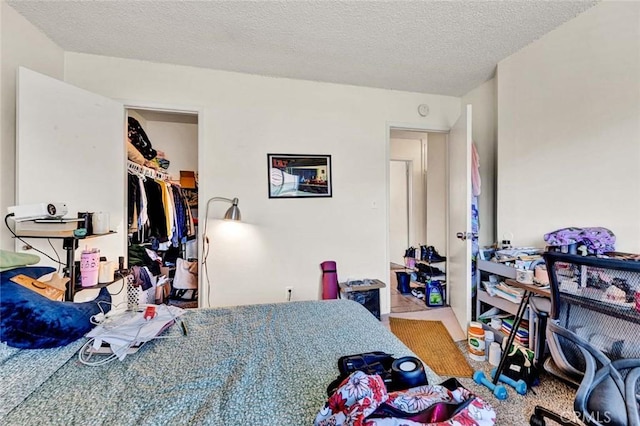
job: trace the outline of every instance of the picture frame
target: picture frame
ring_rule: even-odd
[[[268,165],[268,198],[321,198],[332,197],[331,160],[331,155],[269,154],[267,155]]]

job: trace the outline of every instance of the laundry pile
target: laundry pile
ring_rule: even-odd
[[[602,254],[615,251],[616,237],[612,231],[603,227],[589,227],[585,228],[569,227],[550,232],[544,235],[544,239],[548,245],[558,247],[564,247],[571,251],[578,251],[580,246],[584,246],[586,250],[589,254]]]

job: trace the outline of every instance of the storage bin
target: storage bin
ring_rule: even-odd
[[[341,298],[343,298],[355,301],[363,305],[380,321],[380,304],[379,289],[385,287],[386,284],[376,279],[365,279],[363,280],[356,280],[339,283]]]

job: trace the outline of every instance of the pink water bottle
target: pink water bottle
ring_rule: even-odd
[[[98,285],[99,269],[100,252],[96,249],[90,250],[87,248],[81,252],[80,270],[82,287],[88,287]]]

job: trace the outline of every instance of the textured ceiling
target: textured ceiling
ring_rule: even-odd
[[[498,61],[506,57],[592,6],[596,1],[533,0],[511,1],[213,1],[59,1],[8,1],[10,5],[42,30],[64,50],[273,76],[448,95],[461,96],[490,78]]]

